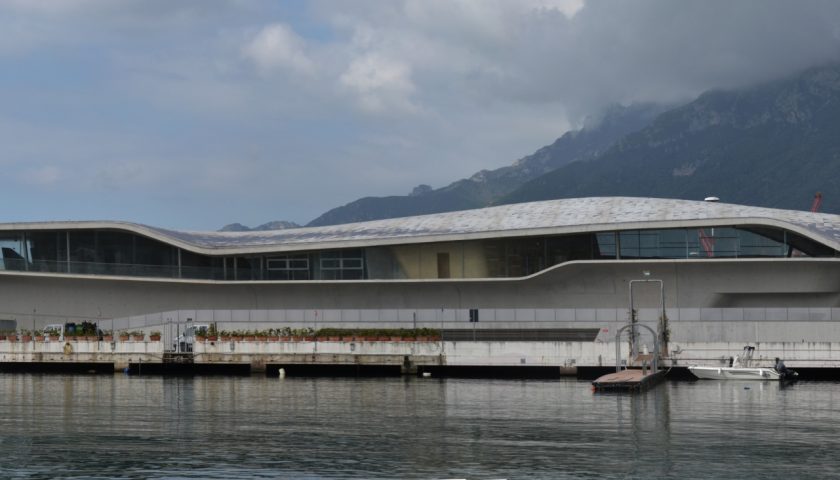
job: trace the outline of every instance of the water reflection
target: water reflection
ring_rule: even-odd
[[[192,478],[663,478],[786,478],[794,465],[798,477],[820,477],[833,473],[840,465],[833,454],[838,448],[836,399],[840,384],[804,382],[783,390],[777,383],[721,382],[668,383],[642,395],[592,395],[587,382],[408,379],[330,379],[239,377],[160,377],[20,375],[0,374],[0,399],[4,414],[0,418],[0,465],[3,477]]]

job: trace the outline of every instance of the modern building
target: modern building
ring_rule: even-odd
[[[698,201],[619,197],[556,200],[333,226],[262,232],[184,232],[114,221],[0,223],[0,318],[30,328],[58,322],[90,320],[143,327],[189,320],[267,326],[436,326],[444,329],[543,330],[555,340],[609,341],[610,332],[628,322],[630,280],[661,279],[672,342],[840,342],[840,216]],[[661,290],[652,284],[636,285],[634,305],[642,322],[657,322]],[[471,325],[470,310],[477,310],[479,322]]]

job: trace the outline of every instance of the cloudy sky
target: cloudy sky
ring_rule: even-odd
[[[729,88],[778,77],[815,64],[840,60],[840,1],[756,1],[418,0],[253,1],[245,0],[0,0],[0,164],[2,179],[0,221],[75,219],[119,219],[181,229],[215,229],[234,221],[252,225],[279,219],[305,223],[331,208],[364,196],[404,194],[420,182],[439,187],[480,170],[506,165],[548,143],[609,104],[642,101],[678,102],[714,87]]]

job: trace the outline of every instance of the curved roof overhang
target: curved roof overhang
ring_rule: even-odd
[[[751,226],[772,227],[790,231],[840,251],[840,216],[797,211],[683,200],[619,197],[597,197],[593,198],[556,200],[510,205],[480,209],[323,227],[313,227],[264,232],[185,232],[162,229],[134,223],[114,221],[72,221],[12,223],[0,224],[0,231],[29,231],[103,229],[130,232],[150,238],[196,253],[208,255],[241,255],[443,242],[644,229],[677,228],[699,228],[717,226]]]

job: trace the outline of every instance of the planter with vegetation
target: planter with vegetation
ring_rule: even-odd
[[[207,340],[213,342],[217,341],[219,337],[219,333],[217,330],[216,324],[215,323],[211,323],[208,328],[207,333]]]
[[[325,337],[329,339],[339,338],[343,341],[387,341],[391,342],[404,341],[429,341],[440,336],[440,330],[428,328],[406,329],[355,329],[333,328],[324,328],[319,330],[314,334],[318,337]]]
[[[54,329],[49,329],[45,331],[46,336],[50,339],[48,340],[52,342],[54,341],[58,341],[60,337],[60,330]]]

